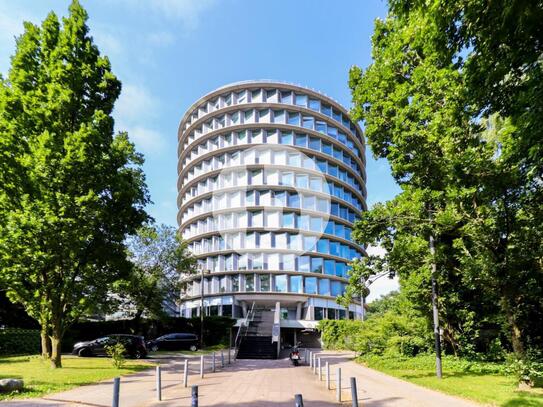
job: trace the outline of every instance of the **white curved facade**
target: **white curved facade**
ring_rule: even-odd
[[[190,107],[181,121],[178,136],[178,223],[180,233],[204,270],[204,302],[206,315],[226,315],[241,318],[252,303],[265,307],[280,307],[282,319],[294,327],[307,326],[307,322],[323,319],[361,318],[361,305],[353,302],[347,310],[335,302],[335,297],[344,292],[347,282],[348,264],[353,258],[364,255],[364,250],[350,239],[353,223],[366,208],[365,148],[362,132],[350,119],[346,110],[335,101],[315,91],[286,83],[267,81],[251,81],[225,86],[204,96]],[[182,295],[181,316],[199,316],[201,293],[201,274],[188,278],[187,290]]]

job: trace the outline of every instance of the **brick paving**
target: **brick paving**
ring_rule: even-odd
[[[325,360],[330,362],[332,377],[332,389],[327,391],[324,379],[320,381],[307,366],[294,367],[288,359],[276,360],[239,360],[220,369],[220,358],[217,358],[217,372],[211,373],[211,356],[206,356],[206,373],[202,380],[199,374],[199,357],[189,357],[189,381],[187,389],[183,385],[183,369],[184,357],[165,358],[160,361],[162,368],[162,401],[158,402],[156,398],[155,373],[154,369],[126,376],[121,379],[120,407],[191,406],[191,385],[199,385],[199,407],[233,406],[244,407],[254,406],[273,407],[294,406],[294,394],[302,393],[305,407],[319,407],[336,406],[335,375],[337,366],[342,368],[342,400],[345,405],[351,405],[349,377],[357,377],[359,406],[381,407],[423,407],[428,406],[472,407],[476,404],[417,386],[363,367],[351,361],[351,354],[323,351],[316,354],[322,358],[323,374]],[[112,380],[97,383],[31,400],[22,400],[0,403],[1,407],[38,406],[76,406],[109,407],[112,401]]]

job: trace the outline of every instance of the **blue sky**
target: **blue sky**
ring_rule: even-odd
[[[184,111],[197,99],[213,89],[231,82],[253,79],[277,79],[317,89],[350,108],[351,100],[348,85],[348,69],[355,64],[365,68],[371,61],[371,37],[374,19],[386,16],[386,2],[379,0],[276,0],[270,1],[232,0],[80,0],[88,12],[91,34],[101,51],[110,58],[114,72],[123,83],[123,91],[114,111],[117,130],[126,130],[146,159],[145,170],[153,204],[148,209],[157,222],[176,225],[177,128]],[[14,36],[22,33],[22,20],[40,23],[51,9],[60,16],[67,14],[69,0],[0,0],[0,73],[5,74],[9,67],[9,58],[14,50]],[[399,190],[392,179],[387,162],[374,160],[367,149],[368,204],[391,199]],[[395,283],[386,281],[374,289],[375,294],[388,290]]]

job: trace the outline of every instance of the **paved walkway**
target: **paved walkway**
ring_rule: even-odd
[[[191,385],[199,385],[199,407],[233,406],[244,407],[256,406],[269,407],[294,406],[294,395],[301,392],[306,407],[321,407],[336,406],[335,376],[336,368],[342,367],[342,401],[347,405],[351,405],[349,377],[357,377],[359,402],[361,406],[408,407],[440,406],[455,407],[472,407],[476,404],[420,387],[360,366],[352,361],[348,353],[320,352],[324,375],[324,360],[329,361],[332,375],[332,389],[327,391],[324,376],[322,381],[306,366],[293,367],[289,360],[239,360],[221,370],[219,358],[216,373],[210,373],[211,357],[206,355],[206,374],[202,380],[199,374],[199,357],[189,358],[190,373],[188,387],[183,387],[183,357],[162,360],[162,402],[156,401],[155,370],[150,370],[123,377],[121,381],[120,407],[162,406],[191,406]],[[80,406],[103,407],[111,406],[112,396],[112,381],[110,380],[50,395],[40,399],[22,400],[0,403],[1,407],[40,406]]]

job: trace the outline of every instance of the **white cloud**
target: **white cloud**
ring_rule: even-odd
[[[158,14],[165,18],[181,20],[184,26],[183,28],[187,30],[195,29],[199,24],[201,16],[204,12],[218,2],[215,0],[155,0],[151,1],[147,0],[123,0],[124,4],[131,8],[137,7],[147,13],[148,12]]]
[[[156,118],[161,105],[159,100],[156,98],[142,86],[130,84],[124,85],[120,96],[115,106],[114,116],[116,119],[116,129],[122,131],[127,131],[130,138],[136,145],[138,150],[150,155],[163,152],[167,144],[165,139],[159,131],[149,127],[147,123],[151,122]]]
[[[119,127],[120,130],[127,131],[130,139],[133,141],[136,146],[137,150],[149,154],[159,153],[163,151],[166,145],[166,143],[161,133],[155,130],[145,127],[144,126],[133,126]]]
[[[160,101],[155,97],[141,85],[123,84],[122,91],[120,96],[115,106],[115,113],[119,120],[128,124],[131,124],[135,121],[155,117],[160,107]]]
[[[155,32],[148,34],[146,38],[148,42],[152,45],[159,46],[167,46],[173,44],[175,40],[175,38],[171,33],[163,31],[158,31],[160,32]]]
[[[90,32],[93,37],[95,43],[98,47],[102,55],[106,55],[108,56],[121,54],[123,50],[123,46],[116,35],[105,31],[104,29],[100,27]]]

